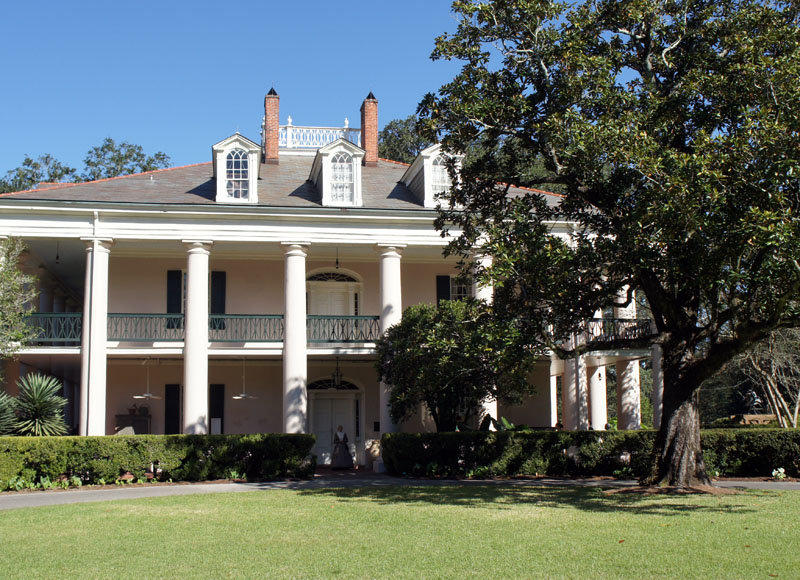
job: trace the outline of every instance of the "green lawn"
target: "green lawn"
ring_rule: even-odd
[[[599,490],[572,488],[502,488],[483,486],[274,491],[187,496],[48,507],[0,512],[0,578],[476,578],[682,578],[800,578],[800,492],[749,492],[741,495],[636,497],[626,494],[603,496]]]

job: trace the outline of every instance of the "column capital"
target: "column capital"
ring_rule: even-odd
[[[375,246],[375,250],[380,253],[382,257],[394,257],[401,258],[402,252],[407,246],[406,244],[384,243],[377,243]]]
[[[281,242],[281,246],[286,256],[297,256],[306,257],[308,249],[312,243],[305,241],[293,241],[291,242]]]
[[[203,253],[207,254],[210,253],[211,248],[213,245],[213,241],[207,240],[182,240],[182,243],[186,249],[188,253]]]
[[[108,252],[115,242],[113,238],[95,237],[83,237],[79,239],[84,242],[86,246],[87,250],[93,250],[95,246],[95,242],[97,242],[97,246],[99,250]]]

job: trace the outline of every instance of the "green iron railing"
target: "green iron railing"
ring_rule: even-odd
[[[130,342],[178,342],[184,340],[184,314],[154,314],[114,313],[108,315],[108,340]]]
[[[311,343],[324,343],[328,342],[339,343],[361,343],[374,342],[380,335],[379,316],[341,316],[309,315],[307,319],[307,340]]]
[[[31,341],[32,345],[40,346],[44,345],[73,346],[79,346],[81,342],[82,318],[82,313],[77,312],[69,313],[32,313],[26,317],[27,324],[33,328],[36,334]]]
[[[284,334],[284,322],[283,315],[273,315],[211,314],[209,320],[209,341],[214,342],[282,342]]]

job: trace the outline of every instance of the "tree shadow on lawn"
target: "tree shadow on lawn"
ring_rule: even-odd
[[[666,495],[648,496],[628,494],[605,494],[601,489],[584,487],[560,487],[438,486],[433,487],[387,486],[388,487],[323,488],[299,490],[300,495],[335,498],[340,501],[360,501],[367,500],[380,504],[420,504],[471,507],[491,507],[495,509],[512,509],[522,504],[553,508],[572,508],[599,513],[624,512],[638,515],[687,516],[696,513],[753,513],[757,511],[743,501],[746,496],[752,498],[754,494],[727,496],[724,502],[717,501],[709,506],[708,497],[702,505],[683,495]]]

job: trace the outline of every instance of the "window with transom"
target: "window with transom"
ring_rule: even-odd
[[[331,201],[335,203],[354,203],[354,175],[353,160],[352,156],[344,152],[339,152],[332,157],[331,162]]]
[[[247,199],[249,196],[249,168],[248,153],[241,149],[234,149],[227,154],[226,161],[226,190],[229,197],[235,199]]]

